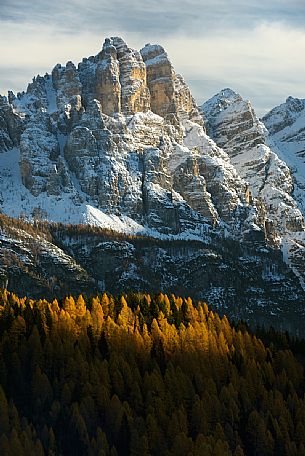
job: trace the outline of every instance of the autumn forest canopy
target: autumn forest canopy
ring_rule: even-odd
[[[17,456],[38,455],[97,455],[102,456],[131,455],[206,456],[280,455],[305,456],[305,421],[304,344],[272,330],[268,331],[258,330],[256,335],[251,334],[243,324],[230,324],[226,317],[221,318],[204,304],[172,295],[131,294],[114,297],[106,293],[91,298],[66,296],[61,302],[21,298],[3,289],[0,298],[0,454]]]

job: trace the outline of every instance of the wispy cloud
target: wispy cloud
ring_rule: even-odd
[[[24,23],[54,24],[59,29],[76,34],[87,29],[103,32],[101,31],[110,27],[126,32],[135,31],[145,34],[151,31],[164,35],[171,35],[182,32],[190,33],[194,36],[201,36],[213,30],[221,31],[228,28],[243,28],[252,27],[262,21],[280,21],[289,25],[304,27],[305,4],[303,0],[255,0],[251,2],[239,0],[186,0],[177,4],[177,0],[151,0],[147,2],[140,0],[134,0],[130,3],[125,0],[82,0],[55,0],[51,2],[44,0],[1,0],[1,21]]]
[[[229,86],[238,91],[245,97],[251,99],[259,112],[261,114],[276,104],[285,100],[288,95],[305,97],[305,61],[302,57],[305,50],[305,30],[292,28],[280,23],[264,23],[248,31],[241,36],[238,30],[232,30],[225,36],[212,34],[199,40],[168,40],[167,47],[173,60],[177,62],[179,69],[187,79],[197,81],[194,85],[194,94],[198,100],[207,98],[225,86]],[[180,59],[181,53],[188,55],[187,59]],[[199,81],[203,80],[201,89]]]

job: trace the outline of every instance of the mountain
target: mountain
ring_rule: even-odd
[[[264,213],[264,222],[267,239],[281,248],[285,260],[298,276],[304,285],[305,271],[303,259],[305,255],[305,241],[304,220],[299,201],[295,196],[294,175],[284,154],[278,154],[278,148],[275,143],[269,140],[268,131],[269,126],[268,122],[263,123],[258,119],[250,102],[243,100],[241,96],[230,89],[225,89],[202,105],[201,109],[205,118],[208,132],[215,142],[227,152],[233,165],[244,180],[248,182],[256,205],[262,204]]]
[[[55,66],[51,74],[35,77],[25,92],[0,97],[0,203],[1,211],[0,268],[3,283],[17,291],[37,297],[42,293],[62,295],[71,292],[139,290],[166,290],[203,299],[235,317],[297,331],[303,327],[305,295],[303,289],[305,277],[303,262],[304,219],[294,194],[293,178],[290,168],[266,139],[267,130],[257,118],[251,105],[230,89],[226,89],[198,108],[184,79],[176,73],[163,46],[147,44],[140,52],[132,49],[119,37],[107,38],[99,54],[82,60],[77,67],[71,62]]]
[[[71,61],[64,67],[57,64],[50,75],[34,78],[25,93],[9,94],[8,100],[2,98],[1,113],[3,128],[3,146],[0,158],[3,178],[0,187],[3,212],[12,216],[39,217],[66,223],[78,223],[94,219],[97,224],[104,224],[108,214],[122,216],[123,225],[127,216],[137,223],[130,230],[143,232],[143,226],[167,233],[180,233],[190,229],[198,230],[198,226],[222,224],[238,236],[253,230],[260,230],[256,223],[256,216],[250,206],[247,186],[231,164],[228,156],[206,135],[202,117],[183,78],[176,74],[163,47],[155,45],[147,45],[139,52],[129,48],[121,38],[107,38],[100,53],[81,62],[77,69]],[[92,213],[90,206],[96,209]]]
[[[285,161],[291,172],[292,178],[292,195],[304,217],[305,211],[305,114],[305,100],[288,97],[285,103],[273,109],[263,117],[262,121],[268,130],[267,141],[280,158]],[[305,256],[305,239],[303,233],[298,233],[298,238],[287,239],[286,250],[288,256],[294,256],[295,260],[294,263],[299,265],[299,269],[304,264]]]

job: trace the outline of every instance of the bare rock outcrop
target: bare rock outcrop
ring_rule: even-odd
[[[120,38],[116,37],[111,39],[113,44],[116,49],[120,70],[121,94],[121,112],[126,115],[133,114],[140,112],[145,112],[150,109],[150,94],[146,82],[146,67],[139,52],[128,47],[126,43]]]
[[[157,45],[147,45],[139,52],[132,49],[119,36],[106,39],[100,53],[83,60],[77,67],[70,61],[64,66],[56,65],[51,74],[34,78],[26,92],[13,97],[8,104],[17,117],[22,120],[24,129],[20,142],[20,166],[22,183],[29,192],[26,196],[30,208],[31,196],[48,199],[48,210],[54,213],[60,199],[60,204],[65,205],[63,218],[68,220],[86,217],[88,205],[110,215],[129,217],[140,224],[167,234],[180,233],[186,230],[198,230],[207,225],[213,229],[228,230],[232,236],[242,237],[245,232],[262,231],[256,209],[248,196],[248,185],[238,174],[230,162],[229,156],[206,135],[203,120],[189,89],[181,76],[176,73],[164,49]],[[21,201],[18,206],[25,208],[26,204]],[[59,209],[54,217],[60,218]],[[52,197],[59,197],[55,204]]]
[[[0,96],[0,151],[6,151],[19,144],[20,138],[21,133],[23,129],[22,121],[14,112],[12,106],[8,102],[7,98]]]
[[[110,38],[104,42],[102,51],[98,56],[99,59],[96,66],[95,79],[95,98],[99,100],[101,104],[103,112],[108,115],[121,112],[121,92],[120,71],[120,67],[117,54],[117,51],[114,45],[112,44]]]
[[[203,121],[198,111],[197,106],[193,98],[189,89],[181,75],[177,75],[163,47],[159,45],[153,45],[147,44],[140,52],[145,63],[147,71],[147,83],[151,96],[151,107],[152,111],[159,115],[170,119],[174,116],[181,118],[187,118],[196,122],[202,125]]]
[[[81,91],[82,87],[77,70],[73,62],[69,61],[64,67],[59,64],[55,66],[52,72],[52,83],[55,90],[56,91],[57,107],[64,110],[70,105],[73,109],[74,107],[78,112],[81,108]]]
[[[122,113],[126,115],[131,115],[137,112],[145,112],[150,109],[150,94],[146,82],[146,67],[139,52],[128,47],[126,43],[120,37],[112,37],[105,40],[102,50],[97,56],[85,60],[79,65],[80,77],[84,88],[83,92],[86,105],[95,97],[101,104],[103,112],[108,115],[112,115],[116,113]]]

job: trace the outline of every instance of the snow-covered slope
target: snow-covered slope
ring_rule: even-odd
[[[262,121],[267,129],[268,133],[267,142],[276,152],[281,159],[285,161],[291,170],[293,177],[293,195],[299,206],[304,216],[305,214],[305,100],[288,97],[286,102],[276,107],[263,117]]]
[[[297,203],[300,210],[304,217],[305,213],[305,100],[288,97],[286,102],[276,107],[263,117],[262,121],[269,132],[266,139],[269,145],[277,154],[289,166],[292,176],[292,195]],[[286,235],[283,241],[284,254],[290,265],[299,275],[300,279],[304,287],[304,274],[302,274],[305,262],[305,235],[303,231],[292,236]]]
[[[305,269],[300,263],[295,261],[296,246],[303,250],[305,236],[303,215],[298,205],[299,201],[295,199],[293,176],[289,160],[285,160],[284,154],[278,154],[278,149],[273,142],[266,139],[268,133],[265,126],[259,121],[249,101],[245,101],[237,94],[230,89],[225,89],[201,106],[206,122],[208,132],[218,145],[224,148],[230,157],[232,163],[238,172],[249,184],[249,190],[257,205],[262,204],[265,215],[265,222],[266,236],[281,247],[286,261],[298,275],[303,284],[305,276]],[[278,112],[274,116],[278,122],[273,128],[277,130],[281,124]]]
[[[202,110],[207,121],[209,133],[219,146],[223,147],[230,157],[232,163],[242,177],[248,182],[252,197],[259,199],[264,203],[266,212],[273,225],[274,235],[280,237],[288,232],[304,231],[303,217],[293,197],[293,181],[290,168],[267,144],[266,139],[267,130],[257,117],[249,101],[244,100],[230,89],[225,89],[203,105]]]

